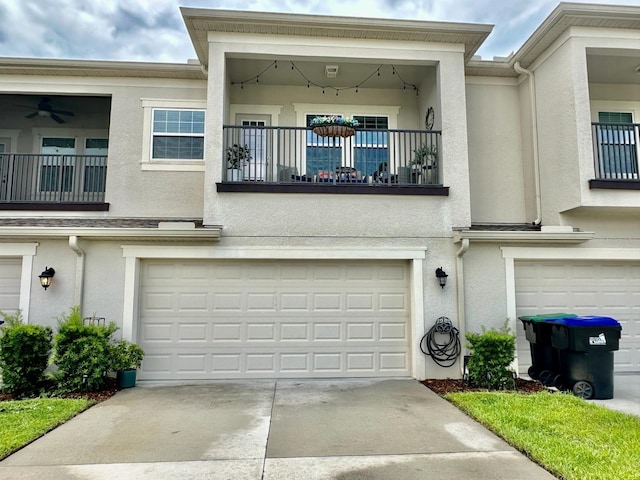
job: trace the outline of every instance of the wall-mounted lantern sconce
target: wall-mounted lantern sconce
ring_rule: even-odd
[[[436,269],[435,274],[439,282],[439,284],[443,289],[446,284],[448,275],[446,273],[442,268],[443,267],[440,267]]]
[[[39,277],[41,286],[46,290],[51,285],[52,279],[53,278],[55,274],[55,270],[54,269],[49,267],[45,267],[45,270],[37,277]]]

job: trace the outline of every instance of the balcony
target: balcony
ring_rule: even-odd
[[[107,164],[107,157],[100,155],[66,155],[3,153],[0,157],[0,210],[108,210],[108,204],[104,204]]]
[[[319,136],[310,128],[298,127],[243,126],[223,126],[224,138],[223,142],[222,177],[223,181],[217,185],[217,192],[313,193],[448,195],[448,188],[442,185],[441,131],[420,130],[356,129],[352,136]]]
[[[640,183],[638,159],[639,154],[638,148],[640,136],[640,124],[626,123],[592,123],[592,130],[595,178],[590,181],[590,188],[619,189],[640,189]]]

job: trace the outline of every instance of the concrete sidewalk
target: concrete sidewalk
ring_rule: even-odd
[[[307,479],[473,479],[477,478],[535,480],[555,478],[415,380],[402,379],[368,380],[222,382],[196,386],[140,387],[124,391],[78,416],[0,463],[0,478],[7,480],[45,479],[49,480],[164,479],[302,480]]]

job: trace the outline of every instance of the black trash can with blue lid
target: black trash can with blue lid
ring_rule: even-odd
[[[531,360],[532,365],[528,368],[528,374],[532,379],[539,380],[544,384],[549,386],[553,384],[553,379],[559,374],[559,360],[557,350],[553,348],[551,341],[552,324],[548,322],[554,319],[574,317],[577,315],[566,313],[551,313],[549,314],[543,314],[517,317],[522,321],[526,338],[530,344]]]
[[[550,319],[551,329],[551,344],[558,352],[560,374],[563,380],[557,383],[564,383],[566,387],[572,390],[575,395],[587,399],[613,399],[613,387],[614,351],[618,350],[622,327],[619,322],[610,317],[598,316],[577,316],[562,318]]]

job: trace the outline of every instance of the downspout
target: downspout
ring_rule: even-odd
[[[464,277],[463,257],[469,248],[470,242],[469,238],[463,238],[461,241],[461,246],[457,252],[456,259],[456,277],[457,299],[456,297],[457,307],[458,325],[461,342],[463,346],[462,349],[463,355],[465,355],[466,350],[465,346],[466,323],[465,314]],[[464,363],[461,358],[460,364],[461,378],[464,376]]]
[[[536,218],[533,222],[534,225],[540,225],[542,221],[541,214],[542,214],[541,209],[540,172],[539,163],[538,140],[537,113],[537,108],[535,88],[535,78],[533,72],[522,67],[517,60],[513,66],[515,71],[519,74],[523,74],[528,76],[530,80],[530,93],[531,111],[532,133],[533,152],[534,174],[534,181],[536,205]]]
[[[77,256],[76,265],[75,283],[74,288],[73,305],[77,305],[80,306],[80,312],[82,312],[82,305],[84,281],[85,259],[85,253],[78,244],[78,237],[74,235],[69,237],[69,247],[74,251]]]

